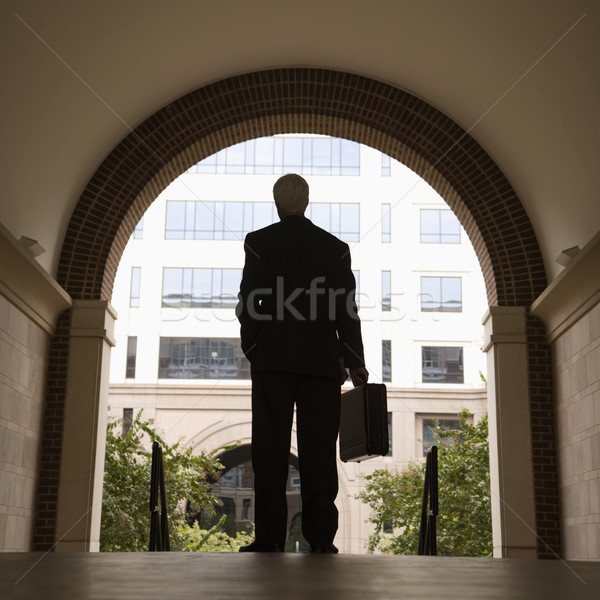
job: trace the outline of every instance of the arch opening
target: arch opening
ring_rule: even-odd
[[[545,287],[546,279],[541,256],[530,222],[518,198],[505,176],[481,146],[450,118],[422,100],[389,85],[354,74],[318,69],[291,68],[257,72],[218,81],[181,97],[148,118],[114,149],[95,173],[79,199],[68,226],[56,278],[75,300],[109,300],[120,256],[137,222],[151,202],[168,184],[191,165],[221,149],[243,140],[280,133],[310,132],[349,139],[376,148],[408,166],[432,186],[448,202],[471,239],[481,265],[490,306],[529,306]],[[49,368],[62,382],[49,393],[59,404],[64,396],[63,360],[55,353]],[[53,341],[54,348],[63,348],[68,341],[68,317],[64,318]],[[550,381],[550,391],[541,392],[540,411],[551,412],[551,371],[543,376]],[[42,472],[57,469],[43,451]],[[540,347],[539,325],[529,323]]]

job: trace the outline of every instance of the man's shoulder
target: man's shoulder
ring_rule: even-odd
[[[348,244],[337,237],[333,234],[309,221],[312,227],[313,235],[325,244],[327,244],[335,249],[339,249],[343,250],[348,249]]]
[[[274,223],[259,229],[250,232],[246,235],[246,239],[250,238],[250,239],[254,238],[255,239],[263,237],[268,237],[268,236],[276,233],[279,223]]]

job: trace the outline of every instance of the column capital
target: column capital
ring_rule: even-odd
[[[104,339],[110,346],[114,347],[116,343],[114,337],[114,324],[117,317],[117,313],[113,306],[108,301],[96,300],[74,300],[71,316],[71,326],[70,333],[71,337],[94,337]]]
[[[486,353],[495,343],[511,343],[526,344],[526,308],[519,306],[512,307],[500,306],[493,306],[488,308],[482,320],[484,328],[484,339],[482,349]]]

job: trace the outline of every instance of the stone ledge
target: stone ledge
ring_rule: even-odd
[[[52,335],[59,315],[65,310],[72,306],[72,299],[67,293],[35,260],[4,226],[0,223],[0,254],[3,258],[0,262],[0,293],[46,332]]]
[[[543,321],[546,326],[548,343],[552,343],[576,323],[579,319],[600,302],[600,232],[598,232],[575,257],[572,261],[532,304],[529,312]]]

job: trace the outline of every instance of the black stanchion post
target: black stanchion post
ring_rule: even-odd
[[[438,512],[438,475],[437,446],[432,446],[427,452],[421,516],[418,549],[418,555],[437,555],[436,529],[436,519]]]
[[[418,549],[418,555],[425,555],[427,522],[427,513],[429,489],[430,488],[429,484],[430,470],[429,465],[430,463],[429,454],[428,452],[425,473],[425,480],[423,490],[422,507],[421,514]]]
[[[170,543],[168,529],[168,522],[167,507],[162,449],[159,444],[155,441],[152,448],[152,457],[149,508],[151,514],[149,551],[170,551]]]
[[[161,542],[162,540],[161,550],[166,551],[170,551],[170,543],[168,527],[168,517],[166,493],[164,475],[164,466],[162,448],[159,447],[160,459],[159,476],[161,503]]]

